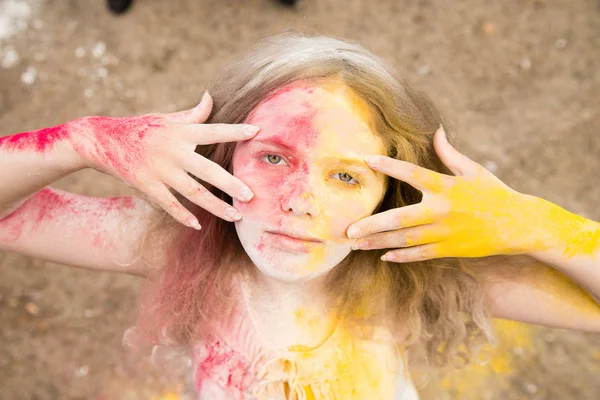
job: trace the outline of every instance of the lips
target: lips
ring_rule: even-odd
[[[299,232],[294,232],[277,230],[275,231],[266,231],[267,236],[273,241],[276,246],[288,251],[308,253],[317,246],[323,243],[323,241]]]
[[[321,243],[323,241],[306,234],[285,230],[270,230],[265,232],[276,235],[286,236],[289,238],[301,241]]]

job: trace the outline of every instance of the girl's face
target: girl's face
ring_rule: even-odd
[[[383,142],[370,128],[370,115],[364,102],[342,83],[335,81],[325,84],[295,82],[280,89],[266,99],[251,113],[246,122],[260,126],[261,130],[253,139],[236,145],[233,157],[233,174],[243,181],[253,190],[255,197],[247,204],[234,200],[234,206],[243,214],[243,219],[235,224],[242,245],[253,262],[261,272],[273,278],[288,282],[306,281],[328,272],[350,253],[353,240],[346,237],[346,230],[350,224],[372,213],[384,194],[386,183],[385,177],[369,168],[362,158],[369,154],[386,154]]]

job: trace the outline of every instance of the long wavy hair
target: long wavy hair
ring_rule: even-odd
[[[330,78],[340,79],[368,105],[373,117],[373,130],[383,138],[388,156],[413,163],[437,172],[450,174],[433,149],[433,134],[443,121],[439,112],[424,95],[412,89],[406,81],[382,61],[358,44],[328,37],[311,37],[292,33],[267,38],[245,55],[234,61],[218,75],[209,88],[214,101],[213,111],[207,123],[242,124],[255,107],[272,92],[292,82],[302,80],[314,81]],[[352,252],[327,275],[328,293],[340,307],[342,315],[355,326],[368,326],[381,321],[392,322],[393,334],[408,348],[420,349],[419,354],[433,365],[462,364],[470,359],[477,347],[491,339],[490,320],[485,310],[484,297],[479,284],[460,259],[449,258],[399,264],[381,261],[382,250]],[[232,224],[215,217],[178,195],[178,199],[199,218],[203,230],[197,231],[181,226],[163,211],[157,209],[153,226],[143,240],[142,253],[150,264],[160,259],[164,267],[154,270],[143,293],[138,326],[154,340],[185,345],[192,342],[209,329],[211,319],[219,317],[228,300],[227,289],[232,277],[249,259],[242,247]],[[418,203],[422,193],[405,183],[390,178],[383,200],[376,212]],[[231,172],[234,142],[199,146],[196,151]],[[231,197],[201,181],[220,198],[231,203]],[[164,254],[156,254],[157,248],[169,250]]]

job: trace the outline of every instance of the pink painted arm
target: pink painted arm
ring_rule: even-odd
[[[77,124],[78,120],[71,123],[32,132],[27,132],[0,138],[0,218],[4,217],[16,209],[30,196],[42,188],[63,177],[86,167],[82,159],[72,148],[66,140],[70,132],[71,126]]]
[[[153,114],[122,118],[100,117],[87,117],[55,127],[0,138],[0,219],[15,210],[27,197],[54,181],[76,170],[89,167],[112,176],[143,193],[181,223],[200,230],[198,221],[194,214],[180,203],[171,190],[178,192],[192,202],[209,212],[228,221],[240,220],[241,215],[237,210],[211,193],[191,175],[220,189],[232,197],[244,202],[250,201],[253,195],[247,186],[220,166],[195,152],[198,145],[248,140],[257,133],[258,127],[248,125],[204,124],[212,109],[212,100],[206,92],[202,102],[192,109],[170,114]]]
[[[140,237],[146,230],[152,208],[144,200],[134,197],[92,198],[49,188],[44,188],[33,195],[13,213],[0,220],[0,250],[7,250],[62,264],[100,270],[121,272],[139,275],[146,275],[147,267],[139,256],[137,248]],[[160,257],[154,257],[152,268],[160,268]]]

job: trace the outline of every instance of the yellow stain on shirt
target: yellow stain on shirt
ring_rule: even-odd
[[[332,335],[321,345],[315,348],[311,348],[301,345],[290,346],[289,350],[296,354],[294,367],[297,373],[297,385],[308,399],[318,399],[322,400],[334,398],[345,399],[379,399],[392,398],[397,384],[397,373],[401,367],[398,353],[395,349],[391,336],[383,334],[373,340],[364,340],[358,339],[342,324],[337,327]],[[294,388],[288,388],[292,394]]]

